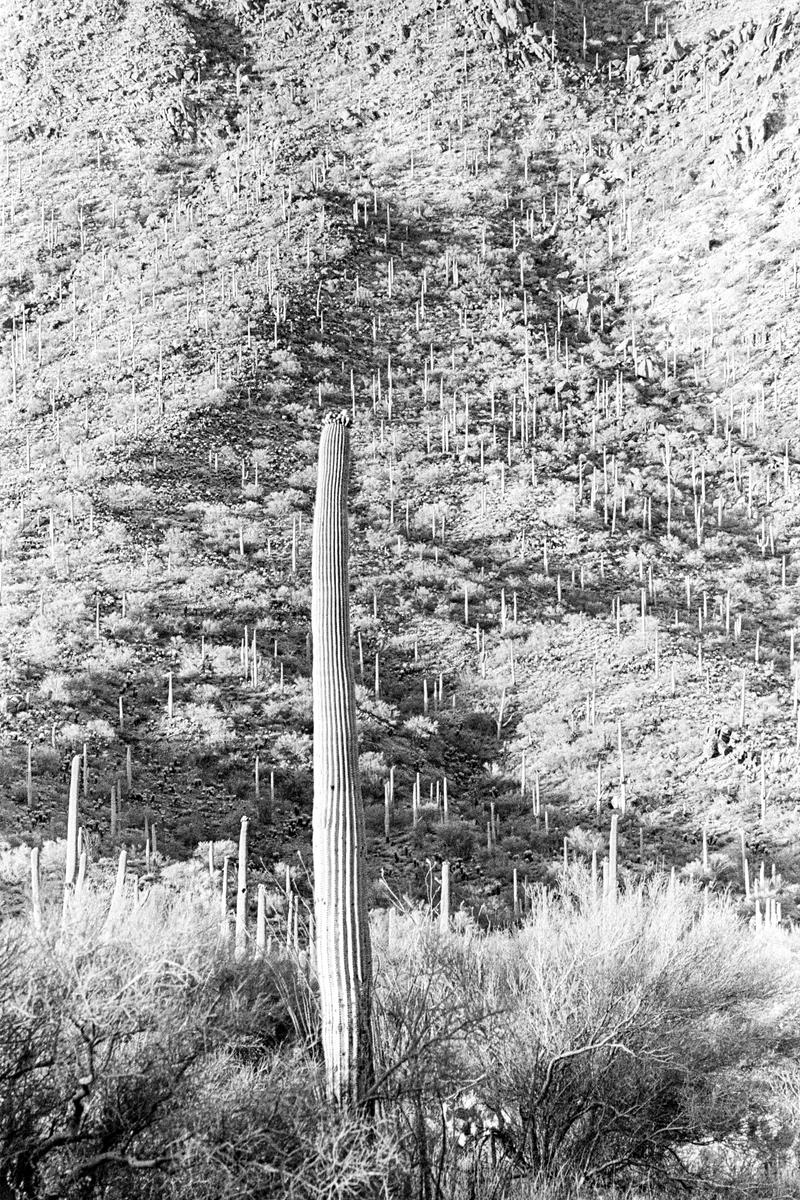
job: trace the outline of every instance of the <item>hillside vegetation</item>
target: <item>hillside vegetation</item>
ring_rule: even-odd
[[[3,17],[3,109],[8,115],[4,176],[2,572],[4,829],[18,836],[60,834],[68,757],[86,747],[87,827],[96,854],[108,848],[109,792],[117,787],[124,840],[144,843],[146,819],[170,855],[234,833],[245,811],[263,863],[307,861],[310,781],[309,536],[319,407],[351,405],[357,417],[353,568],[362,745],[374,863],[393,891],[421,894],[429,862],[452,859],[456,899],[486,904],[497,880],[506,906],[511,875],[542,881],[567,856],[603,855],[610,806],[620,809],[622,856],[635,871],[663,863],[742,888],[742,837],[753,875],[763,862],[789,916],[796,890],[797,693],[794,681],[796,431],[800,409],[792,311],[797,296],[796,29],[791,11],[623,7],[544,11],[471,7],[137,3],[23,4]],[[384,792],[391,776],[390,837],[384,841]]]

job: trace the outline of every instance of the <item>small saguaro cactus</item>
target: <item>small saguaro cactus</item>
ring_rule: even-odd
[[[444,933],[448,932],[450,920],[450,866],[449,861],[443,861],[441,871],[441,887],[440,902],[439,925],[440,932]]]
[[[70,892],[75,888],[79,866],[78,796],[81,765],[81,758],[78,754],[72,758],[68,811],[66,850],[65,885],[65,892]]]
[[[329,1097],[337,1103],[361,1106],[368,1104],[373,1077],[371,1018],[371,956],[366,899],[364,814],[359,779],[354,675],[350,642],[347,498],[350,456],[350,419],[345,413],[327,415],[321,432],[312,555],[312,600],[314,761],[313,849],[317,971],[319,982],[323,1048]]]
[[[247,864],[248,842],[248,818],[244,815],[241,819],[239,845],[237,880],[237,891],[235,937],[235,952],[237,957],[243,956],[246,950],[247,936]]]

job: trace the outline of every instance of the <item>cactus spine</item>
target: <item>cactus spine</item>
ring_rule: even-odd
[[[347,498],[350,455],[349,416],[345,413],[327,416],[321,433],[312,553],[312,602],[314,754],[313,845],[317,973],[319,980],[323,1046],[329,1098],[340,1104],[367,1105],[373,1077],[371,1021],[371,957],[365,887],[365,832],[358,766],[355,688],[350,642]]]

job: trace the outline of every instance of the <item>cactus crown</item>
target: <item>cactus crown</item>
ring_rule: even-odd
[[[323,425],[338,423],[346,427],[350,427],[352,423],[351,414],[345,409],[337,411],[329,410],[323,415]]]

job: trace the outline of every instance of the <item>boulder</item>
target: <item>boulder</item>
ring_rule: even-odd
[[[685,56],[687,52],[676,37],[672,36],[669,40],[667,47],[667,57],[670,61],[675,62],[682,60]]]

